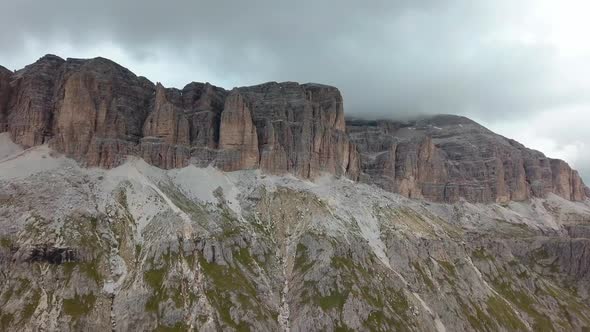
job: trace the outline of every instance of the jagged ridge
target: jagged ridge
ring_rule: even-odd
[[[204,83],[190,83],[181,90],[157,85],[104,58],[64,60],[54,55],[47,55],[16,73],[0,67],[0,132],[8,131],[15,142],[27,147],[48,143],[55,149],[88,165],[109,168],[119,165],[129,155],[140,156],[150,164],[166,169],[183,167],[192,164],[199,166],[213,165],[225,171],[258,168],[273,174],[291,173],[304,178],[313,178],[325,172],[372,184],[409,197],[451,202],[464,198],[473,202],[503,202],[544,196],[550,192],[570,200],[584,200],[590,193],[577,173],[561,160],[551,159],[516,142],[497,135],[468,119],[454,116],[441,116],[408,122],[345,120],[342,97],[337,88],[318,84],[277,83],[272,82],[250,87],[239,87],[230,91]]]

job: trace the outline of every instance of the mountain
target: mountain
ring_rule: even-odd
[[[380,186],[384,189],[409,197],[441,202],[455,202],[463,198],[473,202],[496,202],[521,201],[553,193],[568,200],[584,201],[590,194],[578,173],[561,160],[547,158],[542,153],[530,150],[518,143],[495,134],[467,118],[446,115],[406,122],[345,119],[342,96],[336,88],[319,84],[269,83],[227,91],[206,83],[190,83],[181,90],[156,85],[107,59],[64,59],[51,55],[47,55],[16,73],[0,69],[0,131],[8,131],[15,142],[25,147],[49,143],[51,147],[89,166],[112,168],[121,164],[129,154],[141,157],[148,163],[164,169],[180,168],[192,164],[198,166],[212,165],[226,171],[260,168],[268,174],[289,174],[312,179],[326,173]]]
[[[409,121],[346,119],[338,89],[318,84],[270,83],[228,91],[205,83],[191,83],[181,90],[155,85],[107,59],[64,59],[49,55],[15,73],[0,67],[0,136],[0,330],[39,331],[99,330],[132,331],[234,331],[393,331],[584,331],[590,329],[590,193],[576,172],[563,161],[548,158],[463,117],[443,115]]]

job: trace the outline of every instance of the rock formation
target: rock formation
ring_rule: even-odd
[[[387,190],[393,191],[409,197],[422,198],[435,201],[454,202],[462,198],[472,202],[496,202],[521,201],[533,197],[544,197],[549,193],[553,193],[569,200],[583,200],[587,197],[586,188],[577,172],[569,167],[564,161],[547,158],[540,152],[528,149],[516,142],[498,135],[464,117],[443,115],[425,119],[405,122],[349,120],[347,124],[351,141],[356,144],[360,153],[361,167],[360,181],[376,184]]]
[[[237,90],[230,93],[226,100],[223,111],[221,115],[219,147],[221,154],[219,164],[223,170],[230,171],[257,168],[259,164],[258,138],[256,128],[253,123],[251,112],[243,96]]]
[[[7,131],[7,113],[9,100],[11,93],[11,88],[10,83],[12,80],[12,72],[5,68],[0,65],[0,131]]]
[[[563,161],[552,159],[492,132],[465,117],[443,115],[409,121],[344,119],[342,96],[336,88],[316,84],[270,83],[228,91],[205,83],[190,83],[181,90],[153,83],[106,59],[78,60],[47,56],[15,73],[0,67],[0,176],[0,331],[509,331],[590,331],[590,198],[580,176]],[[308,180],[324,173],[337,175],[314,182]]]
[[[187,166],[190,155],[190,132],[189,121],[182,109],[176,106],[168,99],[166,89],[159,83],[156,88],[156,95],[153,110],[148,116],[143,126],[143,137],[141,140],[141,156],[148,162],[162,168],[173,168]]]
[[[347,174],[350,162],[349,158],[350,150],[348,138],[345,132],[345,128],[342,97],[336,88],[317,84],[300,84],[289,82],[281,83],[271,82],[251,87],[244,87],[238,89],[251,106],[253,120],[258,132],[258,141],[260,149],[260,165],[264,170],[277,174],[288,172],[307,178],[312,178],[323,172],[339,175]],[[356,175],[349,172],[352,177]]]
[[[15,143],[28,147],[45,143],[52,134],[50,126],[54,112],[54,98],[60,72],[64,64],[64,60],[56,56],[46,55],[38,61],[17,72],[12,78],[11,85],[12,89],[6,113],[9,131]]]
[[[186,167],[180,170],[166,170],[146,164],[143,160],[130,160],[117,169],[85,168],[72,159],[60,157],[45,145],[24,151],[16,150],[0,163],[0,331],[440,331],[587,331],[590,326],[590,201],[571,202],[554,195],[532,201],[505,204],[437,203],[402,198],[379,188],[336,178],[314,183],[289,176],[270,176],[249,170],[231,174],[211,168]],[[441,162],[435,137],[409,144],[401,143],[383,155],[396,156],[395,151],[413,151],[399,164],[382,168],[389,176],[398,170],[410,195],[417,195],[420,182],[453,176],[451,167],[425,176]],[[6,133],[0,135],[0,151],[6,151]],[[170,142],[165,130],[155,129],[164,142]]]
[[[318,84],[279,83],[273,82],[228,91],[205,83],[190,83],[181,90],[156,85],[107,59],[64,59],[51,55],[47,55],[15,73],[0,67],[0,131],[8,131],[15,142],[27,147],[48,143],[55,149],[89,166],[111,168],[120,165],[128,155],[139,156],[149,163],[165,169],[178,168],[193,164],[199,166],[213,165],[225,171],[258,168],[273,174],[291,173],[301,178],[314,178],[325,173],[373,184],[408,197],[447,202],[455,202],[462,198],[475,202],[497,202],[520,201],[553,193],[570,200],[585,200],[589,193],[578,173],[562,161],[547,158],[539,152],[530,150],[518,143],[495,134],[465,117],[441,116],[405,122],[388,121],[345,120],[342,97],[337,88]]]
[[[142,129],[149,111],[150,102],[154,92],[154,85],[145,79],[136,77],[133,73],[107,59],[97,58],[88,60],[67,59],[59,69],[60,73],[53,93],[50,111],[51,115],[47,128],[51,138],[50,143],[53,147],[91,166],[112,167],[122,162],[127,154],[137,154],[137,145],[143,135]],[[26,75],[30,69],[24,68]],[[38,63],[44,61],[43,57]]]

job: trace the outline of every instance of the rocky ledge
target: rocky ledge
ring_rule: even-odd
[[[225,171],[259,168],[271,174],[291,173],[301,178],[313,178],[325,173],[348,177],[353,180],[373,184],[408,197],[453,203],[463,198],[472,202],[495,202],[520,201],[553,193],[569,200],[585,200],[590,193],[577,172],[562,160],[551,159],[512,140],[497,135],[467,118],[447,115],[412,121],[371,121],[355,119],[345,120],[342,97],[338,89],[326,85],[271,82],[255,86],[234,88],[230,91],[205,83],[190,83],[181,90],[156,84],[105,58],[65,60],[53,55],[47,55],[15,73],[0,66],[0,132],[8,131],[15,142],[25,147],[46,144],[88,166],[111,168],[121,164],[128,155],[140,156],[148,163],[165,169],[178,168],[193,164],[199,166],[213,165]]]

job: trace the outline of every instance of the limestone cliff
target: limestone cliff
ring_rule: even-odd
[[[222,152],[219,162],[219,166],[224,170],[231,171],[245,169],[257,168],[259,164],[258,138],[256,128],[253,123],[251,112],[243,96],[237,91],[233,91],[226,100],[224,108],[221,115],[220,130],[219,148]]]
[[[383,188],[410,197],[439,201],[454,202],[462,198],[472,202],[494,202],[521,201],[533,197],[544,197],[551,192],[569,200],[577,201],[586,199],[586,188],[578,173],[561,160],[547,158],[540,152],[528,149],[515,141],[497,135],[469,119],[456,116],[442,115],[425,119],[405,122],[348,120],[348,129],[351,139],[358,147],[361,158],[361,181],[376,184]]]
[[[64,60],[56,56],[46,55],[38,61],[22,69],[12,76],[10,96],[6,113],[8,125],[8,130],[16,143],[28,147],[45,143],[53,134],[50,127],[54,109],[54,99],[60,71],[64,64]]]
[[[206,83],[190,83],[181,90],[157,85],[104,58],[64,60],[56,56],[46,55],[33,64],[14,73],[0,67],[0,131],[8,131],[15,142],[25,147],[47,144],[86,165],[110,168],[120,165],[128,155],[139,156],[149,163],[164,169],[179,168],[192,164],[199,166],[213,165],[225,171],[259,168],[271,174],[290,173],[303,178],[314,178],[325,173],[373,184],[408,197],[453,203],[461,198],[474,202],[495,202],[520,201],[553,193],[569,200],[585,200],[589,192],[579,175],[561,160],[549,159],[539,152],[530,150],[516,142],[497,135],[468,119],[454,116],[440,116],[407,122],[345,120],[343,99],[338,89],[326,85],[271,82],[227,91]]]
[[[313,178],[321,172],[327,172],[338,175],[343,175],[347,174],[349,163],[349,143],[345,131],[342,96],[336,88],[315,84],[300,84],[289,82],[281,83],[272,82],[250,87],[238,88],[251,105],[253,119],[258,132],[260,151],[260,164],[263,169],[272,173],[281,173],[290,172],[305,178]]]

